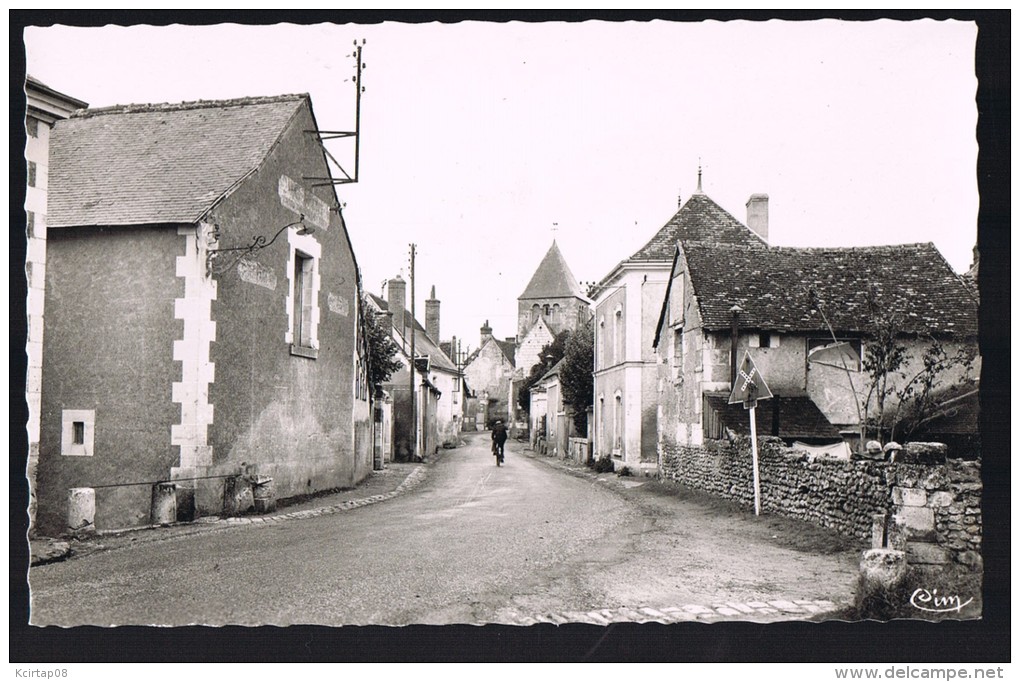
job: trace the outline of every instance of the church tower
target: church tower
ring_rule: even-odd
[[[589,317],[589,302],[584,296],[577,281],[570,270],[558,246],[554,241],[518,300],[518,338],[522,340],[540,319],[554,335],[564,330],[574,330]]]

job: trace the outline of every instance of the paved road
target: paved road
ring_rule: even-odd
[[[471,437],[467,446],[444,452],[422,485],[388,501],[332,515],[234,527],[104,552],[30,570],[33,625],[122,624],[425,624],[586,620],[590,622],[652,618],[680,620],[699,613],[679,605],[707,604],[716,618],[734,610],[725,601],[789,600],[793,613],[808,613],[819,608],[793,599],[846,601],[855,574],[848,552],[817,556],[769,542],[767,526],[749,526],[673,499],[619,493],[509,449],[505,467],[495,467],[483,434]],[[779,613],[763,601],[760,616]]]

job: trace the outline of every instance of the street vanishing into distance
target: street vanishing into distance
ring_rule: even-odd
[[[520,443],[508,442],[505,466],[497,468],[489,450],[489,434],[465,434],[461,447],[441,452],[421,484],[385,501],[337,513],[244,524],[208,524],[204,531],[177,536],[162,528],[138,531],[140,541],[30,569],[31,622],[36,625],[159,625],[418,624],[576,622],[598,623],[629,620],[793,619],[824,615],[818,604],[844,605],[852,596],[857,573],[855,549],[843,542],[823,551],[806,544],[793,521],[764,517],[672,492],[657,481],[568,469],[548,458],[525,451]]]

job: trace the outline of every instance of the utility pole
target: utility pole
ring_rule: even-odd
[[[412,460],[420,458],[420,449],[418,443],[418,430],[416,406],[415,355],[415,267],[416,244],[410,243],[410,266],[409,270],[410,286],[410,312],[411,316],[410,325],[410,389],[411,401],[412,445],[413,449]],[[423,413],[425,407],[423,404]]]

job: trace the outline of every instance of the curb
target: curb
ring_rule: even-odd
[[[429,465],[440,460],[438,453],[427,462],[418,464],[394,490],[364,498],[354,499],[323,507],[267,516],[218,517],[214,516],[202,517],[191,522],[174,523],[168,526],[150,525],[127,529],[99,531],[87,539],[77,539],[61,540],[46,538],[30,540],[30,566],[34,567],[66,560],[75,556],[85,556],[94,552],[118,548],[104,547],[101,543],[104,538],[114,538],[143,531],[165,529],[192,529],[180,535],[155,534],[148,537],[143,536],[133,539],[131,546],[168,540],[173,538],[226,530],[240,526],[272,524],[293,519],[303,519],[335,514],[389,500],[416,487],[427,477]],[[74,551],[77,544],[79,551]]]

